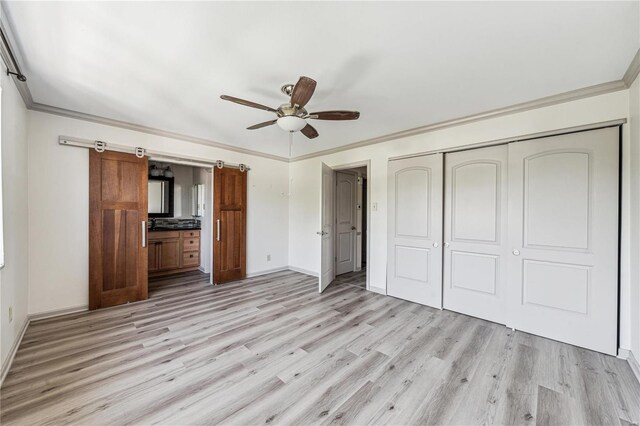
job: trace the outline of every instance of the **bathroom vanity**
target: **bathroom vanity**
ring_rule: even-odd
[[[182,229],[158,228],[149,230],[148,249],[148,272],[150,277],[166,275],[197,270],[200,264],[200,229],[190,229],[186,230]]]

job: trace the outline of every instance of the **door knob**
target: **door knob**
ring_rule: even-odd
[[[353,226],[352,225],[351,230],[356,230],[356,228],[357,227]]]
[[[520,255],[520,251],[518,249],[514,249],[512,252],[513,255],[518,256]]]
[[[447,242],[445,242],[444,245],[444,247],[448,247],[451,245]]]
[[[439,246],[438,242],[434,242],[433,245],[434,248],[437,248]]]

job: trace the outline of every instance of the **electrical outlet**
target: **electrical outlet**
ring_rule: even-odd
[[[269,254],[267,254],[267,261],[271,261],[271,255]]]
[[[13,308],[11,305],[9,308],[9,322],[11,323],[13,320]]]

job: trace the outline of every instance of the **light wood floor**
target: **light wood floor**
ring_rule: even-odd
[[[366,268],[363,267],[360,271],[351,272],[344,274],[336,276],[332,285],[344,285],[342,284],[358,286],[362,288],[366,288]]]
[[[199,274],[154,283],[149,301],[35,322],[28,329],[11,370],[1,390],[2,424],[217,424],[583,424],[637,424],[640,418],[640,387],[627,364],[619,359],[508,329],[500,325],[375,294],[351,285],[330,286],[323,295],[317,294],[317,279],[296,273],[283,272],[216,287],[208,286]]]

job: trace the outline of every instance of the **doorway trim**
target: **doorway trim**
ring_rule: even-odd
[[[202,158],[202,161],[193,161],[186,159],[180,159],[180,157],[175,157],[157,156],[152,154],[147,151],[147,156],[150,161],[174,165],[180,165],[189,167],[198,168],[205,170],[208,176],[207,180],[210,187],[211,204],[208,213],[205,205],[205,214],[208,218],[210,227],[209,232],[205,234],[201,229],[200,238],[202,242],[206,237],[209,245],[209,260],[203,263],[210,265],[211,269],[209,273],[209,284],[214,286],[213,275],[213,266],[214,260],[213,255],[214,237],[213,226],[214,228],[213,209],[213,202],[215,194],[214,181],[214,169],[216,165]],[[200,255],[202,260],[202,243]],[[225,162],[225,167],[230,167]],[[199,265],[198,270],[202,272]]]
[[[370,269],[371,265],[370,258],[370,248],[371,210],[372,201],[371,186],[371,159],[331,166],[334,172],[347,170],[362,167],[366,167],[367,170],[366,175],[367,182],[366,219],[366,270],[365,274],[366,278],[366,290],[371,291],[370,278]],[[333,229],[334,237],[337,229]]]

